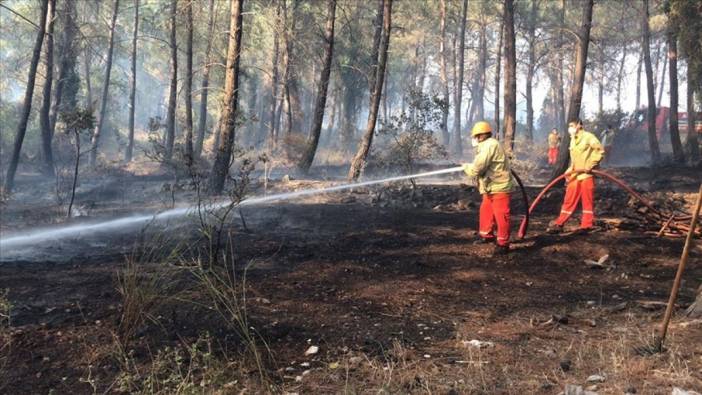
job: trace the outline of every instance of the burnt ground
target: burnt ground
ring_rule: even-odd
[[[601,393],[669,394],[674,386],[702,392],[702,322],[675,318],[663,354],[641,355],[634,348],[649,343],[662,315],[684,240],[656,237],[639,229],[624,230],[605,225],[595,234],[546,235],[543,231],[558,210],[560,192],[553,193],[538,209],[526,240],[516,241],[509,256],[492,257],[492,246],[471,244],[477,219],[477,191],[462,185],[422,185],[412,199],[407,190],[361,191],[243,210],[248,230],[236,220],[229,230],[239,286],[245,278],[246,299],[240,293],[232,294],[247,311],[247,322],[262,360],[263,381],[240,330],[213,311],[202,285],[183,260],[193,260],[193,248],[183,249],[182,258],[133,259],[140,278],[139,289],[157,292],[159,302],[148,305],[128,342],[120,341],[120,320],[129,305],[118,289],[119,278],[127,278],[135,231],[89,236],[61,244],[36,259],[22,259],[0,262],[0,290],[7,288],[11,319],[0,331],[0,393],[180,392],[231,393],[272,391],[277,392],[324,393],[430,392],[435,393],[560,393],[567,384],[576,384]],[[700,174],[693,171],[674,178],[664,171],[631,170],[623,173],[637,186],[655,194],[673,191],[690,205]],[[200,246],[193,224],[156,229],[148,244],[158,250],[176,249],[174,240],[187,240],[186,247]],[[694,300],[695,288],[702,282],[702,248],[696,242],[677,304],[679,311]],[[603,220],[620,218],[626,210],[628,197],[599,183],[599,214]],[[13,221],[47,223],[48,209],[27,211],[27,202],[9,202],[4,209],[5,228],[13,229]],[[584,263],[609,254],[604,269]],[[515,196],[515,228],[523,210]],[[304,355],[310,345],[320,348],[316,354]],[[533,198],[539,188],[528,189]],[[470,340],[485,342],[475,347]]]

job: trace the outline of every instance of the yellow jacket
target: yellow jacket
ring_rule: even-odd
[[[558,133],[549,133],[548,138],[548,144],[550,148],[554,148],[558,147],[561,139]]]
[[[480,194],[503,193],[511,192],[513,188],[512,178],[510,172],[510,165],[509,160],[499,142],[495,139],[491,137],[481,142],[476,146],[476,154],[472,164],[463,164],[464,172],[470,177],[478,178],[479,190]]]
[[[604,154],[604,148],[596,136],[589,132],[582,130],[571,139],[569,148],[570,152],[570,165],[567,171],[580,170],[591,170],[598,165],[603,158]],[[579,173],[576,180],[584,180],[593,176],[587,173]]]

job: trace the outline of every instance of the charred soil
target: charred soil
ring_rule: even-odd
[[[545,235],[544,230],[559,208],[560,191],[547,198],[534,215],[528,236],[513,243],[510,255],[493,257],[491,245],[473,245],[479,195],[472,187],[457,185],[420,185],[417,189],[389,187],[245,209],[246,229],[236,219],[227,230],[235,276],[245,282],[245,299],[240,300],[262,359],[261,366],[249,363],[250,350],[240,330],[233,329],[209,306],[200,282],[177,261],[138,262],[139,277],[154,276],[164,279],[159,297],[125,343],[119,334],[126,301],[118,286],[134,242],[134,234],[111,235],[102,245],[86,241],[64,243],[61,248],[71,259],[0,263],[0,290],[8,289],[10,320],[0,328],[0,392],[14,393],[170,392],[189,391],[232,393],[265,391],[311,393],[437,392],[442,393],[559,393],[569,383],[603,393],[669,394],[674,386],[702,392],[702,322],[674,319],[664,354],[638,355],[633,348],[650,342],[660,320],[684,241],[611,226],[630,205],[627,195],[598,183],[600,229],[588,234]],[[678,180],[655,181],[646,186],[650,196],[678,193],[683,207],[690,204],[699,175],[692,173]],[[678,311],[693,302],[696,289],[702,279],[702,252],[698,243],[692,253],[681,292]],[[161,233],[176,233],[191,246],[202,241],[188,225]],[[513,225],[516,230],[524,208],[514,196]],[[630,181],[649,176],[630,169],[624,173]],[[6,214],[23,210],[17,203],[8,202]],[[584,262],[597,261],[608,254],[601,266]],[[50,223],[37,212],[37,222]],[[532,198],[539,188],[528,188]]]

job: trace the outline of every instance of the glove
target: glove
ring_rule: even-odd
[[[462,163],[462,168],[465,174],[469,176],[471,175],[470,170],[471,172],[471,164],[465,163],[463,165]]]

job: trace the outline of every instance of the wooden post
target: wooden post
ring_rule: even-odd
[[[678,268],[666,309],[659,336],[656,340],[655,344],[655,348],[657,351],[661,351],[663,342],[666,336],[668,327],[673,311],[674,306],[680,286],[682,276],[687,262],[692,241],[702,203],[702,185],[701,183],[692,217],[690,228],[688,232]]]

